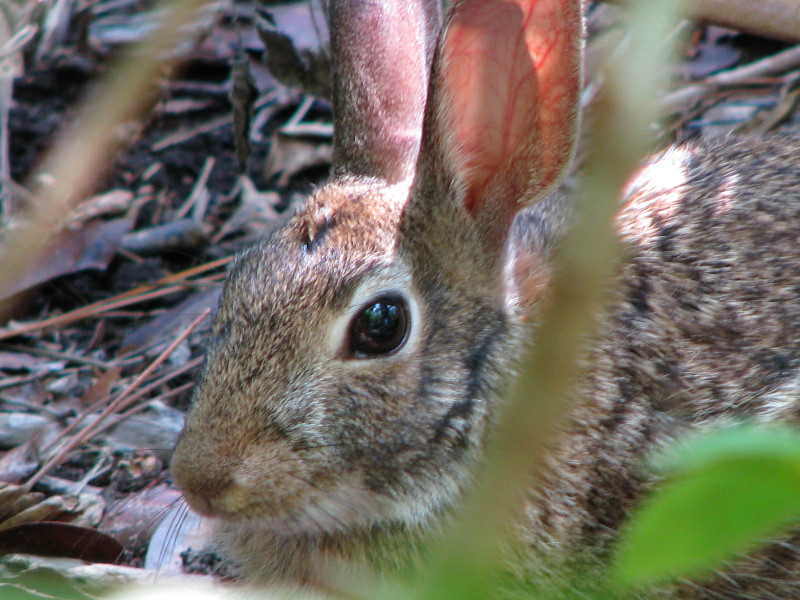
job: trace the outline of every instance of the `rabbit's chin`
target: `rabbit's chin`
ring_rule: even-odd
[[[252,504],[234,513],[216,513],[215,518],[220,530],[244,530],[262,533],[269,538],[323,538],[327,536],[350,535],[355,532],[378,528],[415,528],[427,525],[444,513],[460,493],[457,484],[452,486],[440,485],[412,493],[390,496],[361,489],[347,489],[343,487],[317,495],[295,504],[291,511],[277,511],[259,503]]]
[[[304,585],[318,580],[334,570],[357,571],[364,569],[390,570],[412,561],[419,546],[431,531],[433,524],[440,522],[460,493],[454,478],[442,477],[437,484],[393,497],[353,488],[348,495],[341,486],[336,494],[300,503],[292,513],[271,514],[253,507],[234,515],[223,515],[215,518],[214,543],[236,573],[237,569],[247,583]]]
[[[408,553],[409,560],[425,531],[431,526],[432,511],[409,511],[407,507],[398,504],[386,506],[383,511],[374,506],[371,513],[365,512],[357,515],[352,510],[339,513],[317,508],[307,510],[291,519],[286,517],[228,518],[216,518],[213,544],[224,556],[234,574],[238,571],[247,584],[286,584],[301,586],[319,581],[332,572],[390,567],[399,564],[398,552]]]

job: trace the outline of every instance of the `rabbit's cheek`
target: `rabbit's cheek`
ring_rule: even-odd
[[[360,477],[351,473],[323,457],[303,457],[285,450],[259,448],[253,450],[236,471],[230,484],[217,499],[219,508],[230,512],[222,516],[231,521],[243,520],[272,533],[282,535],[296,535],[300,533],[315,535],[338,532],[343,527],[366,525],[392,511],[390,499],[367,490]]]

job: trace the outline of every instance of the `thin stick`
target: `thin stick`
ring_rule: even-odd
[[[183,366],[170,372],[158,379],[143,387],[137,392],[129,397],[126,405],[133,403],[157,387],[166,383],[172,379],[194,369],[202,363],[203,357],[198,357],[193,359]],[[45,450],[49,450],[79,427],[86,419],[107,404],[109,398],[105,397],[94,403],[82,413],[49,443]],[[135,385],[134,381],[123,393],[129,392],[130,388]]]
[[[100,315],[108,311],[168,295],[184,289],[187,285],[177,285],[172,287],[109,303],[105,301],[91,304],[73,311],[45,319],[41,321],[22,324],[0,331],[0,340],[6,339],[40,330],[58,326],[62,326],[87,317]]]
[[[170,372],[164,376],[145,386],[135,394],[129,396],[125,402],[123,408],[132,405],[154,389],[183,374],[199,366],[203,361],[204,357],[197,357],[178,369]],[[109,427],[99,419],[87,429],[91,429],[91,438]],[[188,385],[194,385],[193,383]]]
[[[93,431],[93,436],[107,429],[111,428],[131,417],[147,409],[151,402],[158,400],[162,401],[190,390],[194,386],[194,382],[189,382],[151,399],[146,403],[139,404],[121,413],[103,421],[102,426]]]
[[[207,280],[182,281],[194,275],[221,267],[232,261],[234,257],[227,257],[163,278],[155,283],[141,286],[117,296],[93,303],[66,313],[35,322],[23,323],[0,330],[0,340],[26,334],[53,327],[63,326],[81,319],[102,314],[116,309],[161,297],[187,288],[214,281],[218,278],[214,276]],[[158,288],[174,282],[183,282],[175,283],[170,287]]]
[[[43,356],[54,359],[66,361],[80,365],[94,366],[105,371],[113,368],[114,364],[87,356],[79,356],[66,352],[62,352],[45,348],[30,347],[14,344],[7,343],[0,345],[0,350],[7,350],[11,352],[17,352]]]
[[[668,112],[676,112],[686,105],[696,101],[703,96],[712,92],[716,89],[727,86],[742,85],[763,77],[791,71],[800,67],[800,46],[796,46],[774,55],[754,62],[735,69],[724,71],[708,77],[701,82],[680,89],[664,96],[661,102]]]
[[[201,194],[207,194],[206,186],[211,173],[215,164],[215,157],[208,157],[205,161],[198,177],[187,199],[181,207],[176,211],[175,220],[183,218],[196,203]]]
[[[153,371],[165,361],[171,354],[211,312],[208,308],[188,326],[163,353],[150,364],[131,384],[126,390],[103,410],[98,417],[97,422],[101,423],[107,417],[130,406],[137,398],[129,400],[134,390],[151,375]],[[90,427],[75,436],[65,444],[58,453],[45,463],[29,480],[23,487],[28,491],[54,467],[61,463],[66,458],[67,454],[92,437],[95,433],[96,427]]]

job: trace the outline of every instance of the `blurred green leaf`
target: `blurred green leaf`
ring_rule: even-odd
[[[677,577],[697,575],[754,546],[757,541],[776,533],[800,515],[800,432],[787,428],[742,425],[712,432],[669,449],[654,461],[656,468],[669,471],[669,479],[642,506],[623,533],[612,569],[612,579],[621,586],[646,584]]]
[[[108,593],[112,586],[108,583],[81,581],[75,578],[70,578],[55,569],[43,568],[12,574],[6,564],[0,568],[0,599],[5,600],[92,600]]]

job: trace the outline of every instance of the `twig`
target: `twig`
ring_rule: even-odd
[[[118,363],[114,360],[114,364],[97,359],[85,356],[79,356],[72,354],[44,348],[30,347],[14,344],[7,343],[0,345],[0,349],[8,350],[14,352],[18,352],[43,356],[59,360],[64,360],[72,363],[93,366],[104,370],[109,370]]]
[[[193,381],[191,381],[171,389],[150,399],[150,402],[159,401],[163,402],[171,398],[179,395],[190,390],[195,387],[196,383]],[[201,359],[198,364],[202,363]]]
[[[158,141],[152,144],[151,148],[153,152],[158,152],[166,149],[170,147],[184,142],[200,134],[210,132],[232,123],[232,116],[229,114],[193,126],[188,128],[182,128],[163,137]]]
[[[110,302],[106,301],[91,304],[73,311],[45,319],[42,321],[17,325],[0,331],[0,340],[34,332],[43,329],[59,326],[63,326],[86,317],[99,315],[114,309],[165,296],[187,287],[186,283],[136,296]]]
[[[113,427],[148,408],[152,402],[157,400],[162,401],[183,393],[195,386],[194,382],[189,382],[150,399],[147,403],[143,403],[135,406],[111,418],[105,420],[102,428],[95,432],[95,435],[100,432]],[[152,450],[155,448],[149,448]]]
[[[208,196],[208,191],[206,188],[207,183],[215,164],[215,157],[208,157],[204,163],[201,172],[196,181],[187,199],[184,203],[176,212],[175,219],[176,221],[186,216],[189,211],[196,204],[198,199],[203,195]],[[202,211],[198,211],[194,213],[195,221],[202,222]]]
[[[170,372],[158,379],[143,387],[137,392],[129,396],[125,402],[126,406],[136,402],[154,389],[185,373],[189,372],[202,364],[204,359],[202,356],[191,360],[181,367]],[[100,427],[94,425],[91,427],[96,427],[101,432],[106,427]],[[133,387],[135,382],[130,385]],[[118,402],[118,399],[113,402]]]
[[[198,366],[202,363],[203,357],[197,357],[181,367],[172,371],[143,387],[136,393],[128,396],[127,405],[133,403],[141,398],[154,389],[185,373],[190,371]],[[85,410],[71,423],[52,440],[44,450],[49,450],[74,431],[90,416],[94,414],[105,405],[113,404],[119,400],[119,396],[108,404],[108,397],[102,398],[91,405]],[[133,381],[120,395],[129,393],[131,388],[137,383]]]
[[[52,419],[57,422],[62,423],[65,421],[65,414],[59,413],[46,406],[29,402],[23,400],[0,395],[0,400],[3,403],[22,407],[27,409],[33,413],[42,414]]]
[[[17,386],[22,384],[31,382],[41,378],[50,373],[35,373],[33,374],[24,376],[4,378],[0,383],[0,389],[5,389]],[[85,370],[89,367],[79,367],[71,369],[65,369],[60,372],[62,376],[72,373],[77,373]]]
[[[226,265],[234,259],[231,257],[226,257],[188,269],[178,273],[167,276],[151,284],[140,286],[117,296],[115,298],[123,298],[134,296],[147,290],[156,289],[165,285],[182,281],[203,273],[218,269]],[[107,300],[105,302],[113,301],[114,298]],[[200,282],[194,281],[193,285]]]
[[[198,135],[210,132],[233,123],[233,119],[232,114],[228,113],[229,114],[209,120],[187,128],[181,128],[173,132],[166,135],[151,145],[152,151],[157,152],[161,151],[170,147],[184,142]],[[280,92],[276,91],[268,94],[257,101],[254,108],[257,110],[262,107],[271,103],[280,96]]]
[[[21,323],[0,330],[0,340],[18,336],[53,327],[65,325],[81,319],[106,313],[119,308],[165,296],[189,287],[194,287],[210,282],[204,280],[184,281],[189,277],[221,267],[232,261],[233,257],[226,257],[164,278],[155,283],[139,287],[119,295],[80,308],[73,311],[35,322]]]
[[[667,112],[678,112],[683,107],[691,103],[721,87],[739,85],[750,83],[755,79],[787,72],[800,67],[800,45],[779,53],[738,68],[724,71],[708,77],[699,83],[685,87],[665,95],[660,102]]]

